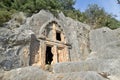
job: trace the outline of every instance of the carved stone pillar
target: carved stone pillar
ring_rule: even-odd
[[[54,22],[53,25],[53,37],[52,35],[54,42],[56,39],[56,27]]]
[[[61,35],[61,41],[66,43],[64,34],[62,32]]]
[[[58,62],[63,62],[63,49],[59,46],[57,46],[57,52]]]
[[[55,46],[57,45],[53,46],[52,51],[53,55],[53,59],[52,64],[54,64],[58,62],[57,51],[57,46]]]
[[[45,56],[46,50],[46,45],[44,41],[41,42],[41,43],[40,56],[40,60],[39,60],[42,68],[46,67],[45,66],[45,62],[46,54]]]
[[[69,54],[69,50],[67,46],[65,46],[64,51],[64,56],[65,62],[70,61]]]

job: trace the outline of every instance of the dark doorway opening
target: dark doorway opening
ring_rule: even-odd
[[[51,47],[49,46],[47,46],[46,49],[46,62],[45,60],[46,64],[51,64],[51,63],[53,60],[53,55],[51,51]]]
[[[61,41],[61,36],[60,32],[56,32],[56,39],[60,41]]]

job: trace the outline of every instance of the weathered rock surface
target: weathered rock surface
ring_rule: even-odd
[[[74,20],[68,17],[65,17],[63,13],[60,13],[56,19],[51,13],[47,11],[41,10],[39,13],[35,14],[31,17],[27,18],[23,16],[23,13],[18,14],[23,17],[19,19],[19,17],[15,16],[12,20],[7,23],[4,28],[0,28],[0,80],[110,80],[119,80],[120,78],[120,58],[120,39],[120,28],[115,30],[111,30],[111,29],[105,27],[100,29],[90,30],[90,26],[87,25]],[[52,55],[53,57],[50,58],[54,61],[45,61],[45,56],[40,55],[40,52],[46,52],[46,44],[44,44],[51,41],[40,34],[44,34],[43,31],[48,27],[50,27],[48,31],[51,33],[50,30],[54,32],[56,29],[62,31],[63,33],[61,38],[66,39],[64,43],[57,41],[53,40],[50,44],[55,44],[53,50],[51,50]],[[40,67],[39,64],[42,65],[43,63],[47,63],[50,62],[50,63],[55,62],[57,63],[57,64],[52,65],[53,67],[50,66],[51,70],[50,71],[52,72],[46,72],[41,70],[41,69],[34,67],[25,67],[31,65],[34,63]],[[53,34],[55,35],[51,36],[49,34],[49,38],[52,39],[53,37],[56,38],[56,33]],[[62,56],[55,54],[52,53],[52,52],[57,53],[63,53]],[[70,54],[68,55],[67,56],[68,60],[66,60],[65,56],[65,52]],[[68,46],[65,48],[63,48],[63,46]],[[57,51],[58,46],[59,47],[59,51]],[[72,61],[70,62],[63,62],[65,61]],[[45,40],[46,38],[46,42],[42,41],[43,40]],[[61,60],[61,64],[56,61],[60,62]],[[62,44],[62,46],[60,45],[57,44]],[[54,22],[53,24],[50,22]],[[42,40],[38,40],[41,38]],[[63,49],[67,49],[65,50],[61,50]],[[56,25],[57,27],[54,26]],[[58,27],[60,26],[61,28]],[[17,68],[19,69],[14,69]]]
[[[14,70],[4,72],[4,73],[0,78],[0,80],[47,80],[47,73],[40,69],[36,67],[27,67],[23,68],[13,69]]]
[[[112,30],[111,30],[107,28],[100,28],[102,29],[91,30],[90,33],[90,48],[92,52],[91,53],[87,58],[87,60],[78,62],[71,62],[61,63],[55,64],[53,69],[55,73],[62,73],[73,72],[90,71],[94,71],[100,73],[105,72],[103,73],[109,74],[110,80],[118,80],[120,75],[120,71],[119,67],[120,67],[119,63],[120,61],[119,57],[120,57],[119,55],[120,51],[119,43],[120,43],[119,39],[119,35],[120,29]],[[67,67],[67,70],[64,68]]]
[[[79,72],[64,73],[56,73],[58,74],[51,73],[53,74],[44,71],[40,69],[37,67],[26,67],[22,68],[14,69],[10,71],[3,72],[2,75],[0,73],[0,80],[107,80],[107,78],[102,76],[103,75],[101,75],[97,73],[92,71],[84,72],[85,71]]]
[[[24,22],[25,24],[25,16],[24,18],[23,13],[20,13],[18,16],[17,13],[15,17],[14,15],[14,18],[8,22],[6,24],[3,28],[0,28],[0,69],[6,70],[10,70],[16,68],[24,66],[27,66],[29,63],[28,58],[26,58],[25,55],[28,57],[29,57],[29,50],[30,52],[29,48],[31,40],[31,35],[34,34],[31,30],[27,29],[25,29],[22,27],[21,27]]]
[[[107,80],[109,79],[105,78],[98,74],[99,73],[88,71],[90,72],[76,72],[66,73],[62,73],[49,75],[47,80]]]
[[[53,19],[54,17],[51,13],[47,11],[41,10],[39,13],[35,14],[32,16],[26,19],[26,21],[25,25],[29,27],[35,34],[36,36],[40,36],[39,33],[40,28],[44,25],[49,21]]]
[[[37,40],[39,37],[41,33],[42,29],[50,23],[54,21],[58,23],[61,26],[65,33],[67,43],[70,44],[71,48],[69,52],[69,57],[70,61],[72,61],[85,60],[87,57],[89,53],[89,49],[88,34],[90,30],[90,27],[87,25],[74,20],[70,18],[66,17],[61,13],[60,12],[59,17],[57,20],[50,12],[42,10],[38,13],[33,15],[32,17],[26,18],[23,13],[15,14],[15,15],[12,20],[9,21],[5,26],[5,27],[0,29],[0,61],[1,69],[8,70],[20,67],[27,66],[30,64],[31,64],[32,60],[31,60],[30,56],[34,56],[38,55],[39,51],[40,44],[38,40]]]
[[[54,21],[58,23],[63,29],[65,33],[66,39],[67,37],[67,41],[70,45],[71,44],[72,47],[70,51],[70,55],[71,61],[85,60],[89,53],[89,44],[88,39],[89,41],[89,36],[88,34],[90,30],[90,26],[87,25],[80,22],[79,22],[67,17],[65,17],[63,13],[60,13],[58,17],[60,18],[56,19],[50,12],[47,12],[43,10],[41,10],[38,14],[34,14],[32,17],[28,18],[27,17],[26,23],[25,25],[29,26],[29,27],[35,34],[36,38],[37,38],[42,35],[39,34],[42,33],[42,28],[46,26],[50,23]]]
[[[77,62],[71,62],[67,63],[69,62],[63,63],[59,63],[54,65],[53,70],[55,73],[69,73],[67,72],[71,73],[69,72],[74,72],[89,71],[94,71],[100,73],[104,72],[110,75],[119,75],[120,71],[120,69],[117,67],[120,67],[119,63],[120,61],[120,60],[116,60],[112,59],[108,60],[102,59],[104,60],[92,60]]]
[[[107,47],[109,45],[112,47],[112,43],[114,44],[114,42],[119,41],[120,37],[120,28],[116,29],[117,30],[112,30],[106,27],[104,27],[99,29],[93,30],[91,30],[89,34],[90,36],[89,35],[90,43],[90,49],[94,52],[100,51],[102,49],[100,48],[105,48],[105,45]],[[113,47],[114,48],[110,48],[113,49],[119,47],[119,43],[116,47],[114,45]]]
[[[23,55],[24,51],[25,48],[28,49],[29,52],[29,44],[31,39],[31,35],[33,32],[29,30],[19,29],[21,28],[16,28],[12,30],[6,28],[2,28],[1,30],[0,28],[0,63],[1,67],[2,67],[6,70],[11,70],[9,69],[16,68],[22,66],[22,64],[25,62],[19,60],[25,59],[22,57],[24,54]],[[21,58],[23,59],[20,59]]]
[[[88,38],[88,34],[90,30],[90,27],[88,25],[81,23],[77,21],[74,21],[74,20],[70,18],[66,18],[65,21],[66,19],[66,26],[70,26],[66,28],[68,29],[67,30],[69,41],[72,45],[72,49],[70,51],[71,61],[74,61],[85,60],[86,58],[89,54],[89,45]]]
[[[105,73],[98,73],[94,71],[84,71],[78,72],[62,73],[52,73],[46,72],[42,70],[37,67],[26,67],[22,68],[14,69],[10,71],[0,72],[0,80],[119,80],[119,76],[112,76]]]

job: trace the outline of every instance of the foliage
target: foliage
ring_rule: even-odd
[[[11,14],[15,13],[11,11],[14,11],[12,10],[18,11],[22,11],[28,14],[29,15],[33,15],[31,14],[39,12],[42,8],[43,9],[48,10],[52,12],[53,14],[57,15],[57,13],[66,9],[73,9],[73,6],[75,2],[74,0],[0,0],[0,11],[1,9],[0,14],[0,24],[1,24],[9,20],[11,16]]]
[[[11,13],[6,10],[0,10],[0,26],[2,26],[2,22],[3,23],[9,20],[10,18]]]
[[[85,14],[87,18],[86,23],[87,23],[93,26],[92,28],[97,28],[101,27],[106,26],[112,29],[118,28],[120,26],[120,22],[118,21],[113,17],[111,17],[113,16],[109,14],[104,11],[104,9],[95,4],[91,5],[89,5],[88,9],[85,10],[84,14]]]
[[[118,28],[116,27],[120,26],[120,22],[118,21],[113,17],[104,11],[104,9],[99,7],[99,6],[95,4],[91,5],[89,5],[87,9],[86,8],[85,12],[82,12],[79,10],[74,9],[73,5],[75,4],[75,0],[0,0],[0,25],[1,25],[5,22],[11,19],[11,15],[15,13],[20,11],[24,12],[28,14],[28,16],[30,16],[34,13],[35,13],[39,12],[42,9],[51,11],[56,17],[58,13],[62,11],[65,15],[81,22],[86,23],[92,26],[92,28],[98,28],[104,26],[106,26],[113,29]]]

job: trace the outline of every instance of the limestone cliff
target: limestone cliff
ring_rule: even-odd
[[[8,22],[4,25],[4,28],[0,28],[0,80],[54,80],[110,80],[119,80],[120,72],[120,64],[119,66],[120,61],[119,57],[120,49],[119,41],[120,37],[120,29],[112,30],[108,28],[103,28],[92,30],[91,30],[89,25],[76,21],[68,17],[65,17],[63,13],[58,14],[57,18],[53,16],[50,12],[42,10],[38,13],[33,15],[33,16],[26,18],[23,14],[23,13],[16,14],[13,19]]]

